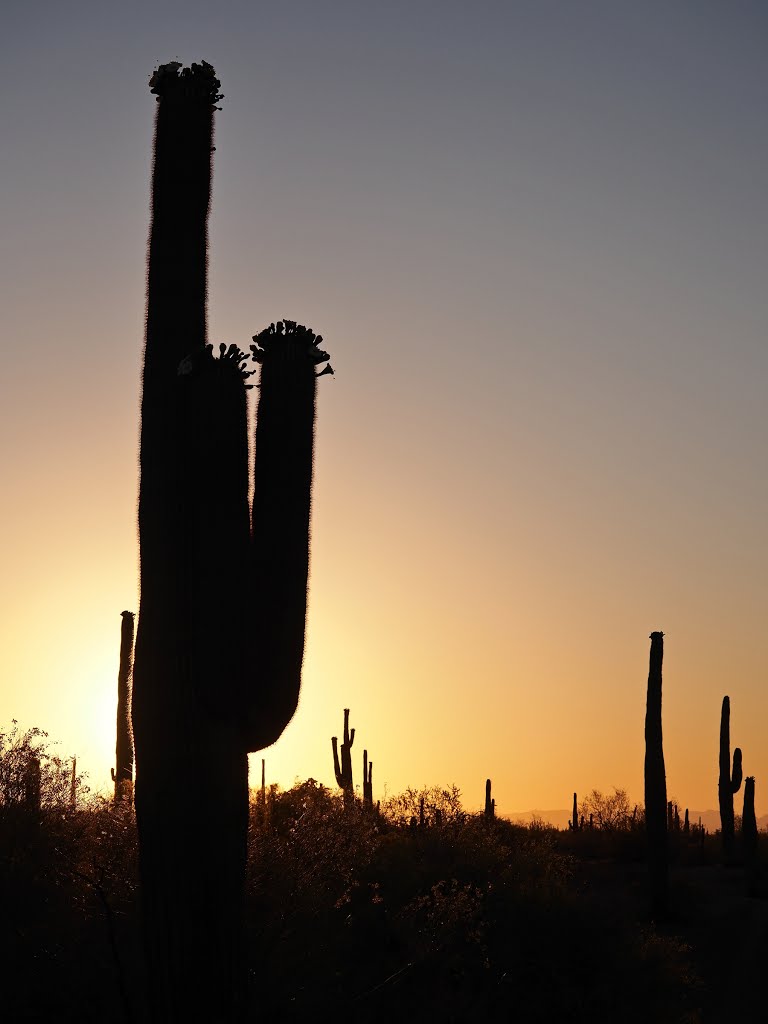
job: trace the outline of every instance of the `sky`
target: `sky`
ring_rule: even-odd
[[[355,780],[361,786],[363,748],[373,761],[375,800],[412,786],[457,784],[469,809],[481,806],[490,776],[498,813],[570,806],[572,794],[621,787],[642,802],[645,704],[650,631],[665,631],[664,732],[668,795],[693,809],[716,808],[719,717],[723,694],[731,697],[731,740],[744,749],[744,774],[756,776],[757,814],[768,812],[767,438],[768,171],[768,8],[759,0],[474,0],[135,2],[10,2],[0,45],[0,223],[2,372],[0,376],[0,725],[39,726],[105,790],[112,764],[121,611],[138,609],[138,436],[154,101],[146,83],[159,62],[208,60],[221,80],[210,226],[209,337],[244,347],[268,323],[287,316],[323,334],[336,375],[319,380],[307,641],[300,708],[278,743],[252,760],[254,785],[264,755],[267,780],[287,787],[308,776],[334,786],[331,743],[350,707]]]

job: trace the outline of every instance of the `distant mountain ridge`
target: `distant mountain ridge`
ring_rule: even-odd
[[[571,816],[571,810],[545,810],[536,809],[523,812],[500,813],[499,817],[504,817],[513,822],[526,824],[533,820],[539,820],[552,825],[559,829],[567,829]],[[709,833],[713,833],[720,828],[720,816],[718,810],[689,810],[689,819],[691,824],[699,824],[699,819]],[[757,818],[757,825],[759,830],[768,830],[768,814],[764,814]],[[738,801],[735,801],[735,812],[739,813]]]

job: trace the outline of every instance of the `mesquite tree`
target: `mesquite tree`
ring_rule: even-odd
[[[116,718],[116,766],[111,771],[112,779],[114,783],[114,802],[130,801],[132,793],[134,752],[130,718],[130,679],[133,661],[134,629],[134,614],[128,611],[122,611],[120,652],[118,678],[118,696]]]
[[[659,920],[666,915],[668,903],[668,857],[666,781],[662,733],[662,684],[663,632],[657,631],[650,635],[651,642],[645,725],[645,759],[644,772],[647,848],[649,872],[651,910],[654,917]]]
[[[733,766],[731,772],[730,739],[730,697],[724,696],[721,709],[718,792],[721,823],[721,831],[723,854],[726,863],[732,862],[734,851],[734,812],[733,795],[740,789],[742,781],[742,752],[740,748],[735,748],[733,754]]]
[[[288,320],[256,335],[251,351],[261,371],[256,433],[253,507],[249,511],[246,357],[236,346],[220,346],[217,359],[206,337],[207,224],[210,195],[213,116],[220,83],[206,62],[184,70],[176,62],[158,68],[149,83],[157,98],[141,426],[139,512],[141,596],[134,668],[133,711],[142,904],[152,1011],[157,1022],[234,1021],[241,1015],[244,989],[241,936],[248,812],[247,754],[276,741],[297,707],[304,643],[317,363],[327,360],[314,333]]]

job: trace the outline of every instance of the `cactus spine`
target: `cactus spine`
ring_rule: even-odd
[[[721,822],[721,834],[723,854],[726,863],[732,862],[734,850],[734,816],[733,795],[740,789],[742,781],[742,752],[740,748],[735,748],[733,754],[733,765],[731,773],[730,740],[730,697],[725,696],[722,703],[720,729],[718,796]]]
[[[644,781],[646,816],[647,851],[649,872],[651,910],[655,919],[662,919],[667,913],[668,897],[667,798],[662,729],[662,686],[663,632],[655,631],[650,636],[651,641],[645,725],[645,752]]]
[[[492,784],[491,779],[487,779],[485,789],[485,807],[484,812],[487,819],[492,819],[495,815],[495,799],[492,798],[491,793]]]
[[[366,807],[372,808],[373,804],[372,793],[372,779],[373,763],[368,761],[368,754],[367,749],[364,749],[363,782],[363,802]]]
[[[128,611],[122,611],[119,670],[118,675],[118,695],[116,719],[116,766],[110,771],[114,785],[114,802],[130,801],[132,797],[134,752],[130,716],[130,680],[133,662],[134,628],[134,614]]]
[[[343,791],[344,806],[349,808],[354,802],[354,787],[351,754],[351,748],[353,744],[355,735],[355,729],[349,729],[349,709],[344,709],[343,741],[341,747],[341,760],[339,760],[338,745],[338,737],[332,737],[332,745],[334,765],[334,771],[337,784]]]
[[[213,110],[221,94],[213,68],[205,62],[180,71],[177,62],[160,67],[149,82],[157,100],[141,422],[139,515],[141,594],[134,670],[133,707],[141,886],[152,1013],[163,1024],[194,1020],[233,1021],[240,1015],[243,1001],[242,922],[248,813],[247,753],[275,742],[294,713],[298,699],[304,642],[316,382],[314,365],[327,357],[317,349],[315,335],[287,320],[256,336],[252,355],[261,368],[252,515],[247,504],[249,485],[245,356],[234,346],[221,346],[216,359],[206,337],[207,223],[210,198]]]

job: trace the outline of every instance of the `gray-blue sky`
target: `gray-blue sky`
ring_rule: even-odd
[[[2,47],[2,218],[4,361],[0,430],[16,441],[3,452],[7,560],[16,570],[1,596],[21,636],[68,598],[72,566],[61,553],[76,545],[85,570],[115,558],[115,587],[135,587],[135,455],[153,109],[145,81],[158,61],[208,59],[222,78],[211,224],[211,338],[244,343],[263,324],[284,315],[307,322],[326,335],[338,376],[322,392],[311,613],[330,606],[345,625],[327,662],[329,715],[355,701],[385,722],[373,699],[349,692],[385,623],[408,651],[385,665],[394,678],[446,639],[412,619],[427,604],[452,638],[434,672],[446,675],[441,659],[474,664],[457,637],[508,655],[488,656],[489,691],[502,719],[515,695],[517,647],[533,637],[542,649],[536,664],[567,721],[567,672],[543,645],[601,624],[627,651],[628,677],[636,675],[648,631],[662,626],[701,651],[717,623],[746,633],[745,686],[762,712],[760,680],[768,661],[759,626],[767,560],[761,532],[768,506],[764,468],[766,352],[766,138],[768,10],[759,2],[332,2],[322,3],[10,4]],[[56,731],[30,689],[17,694],[15,673],[24,672],[43,693],[44,666],[17,650],[2,669],[3,705]],[[574,676],[609,691],[617,662],[580,648],[574,656]],[[717,714],[729,653],[723,640],[703,689]],[[595,763],[584,760],[584,784],[637,783],[616,746],[612,779],[594,779]],[[424,678],[424,709],[437,700],[442,683]],[[680,664],[693,698],[699,660]],[[128,599],[91,627],[104,636]],[[445,749],[455,749],[460,726],[446,718]],[[352,631],[361,650],[352,667],[343,665]],[[581,726],[588,733],[592,719],[575,693]],[[691,787],[701,767],[693,761],[680,775]],[[67,631],[75,637],[85,624],[74,612]],[[323,551],[323,532],[345,546]]]

